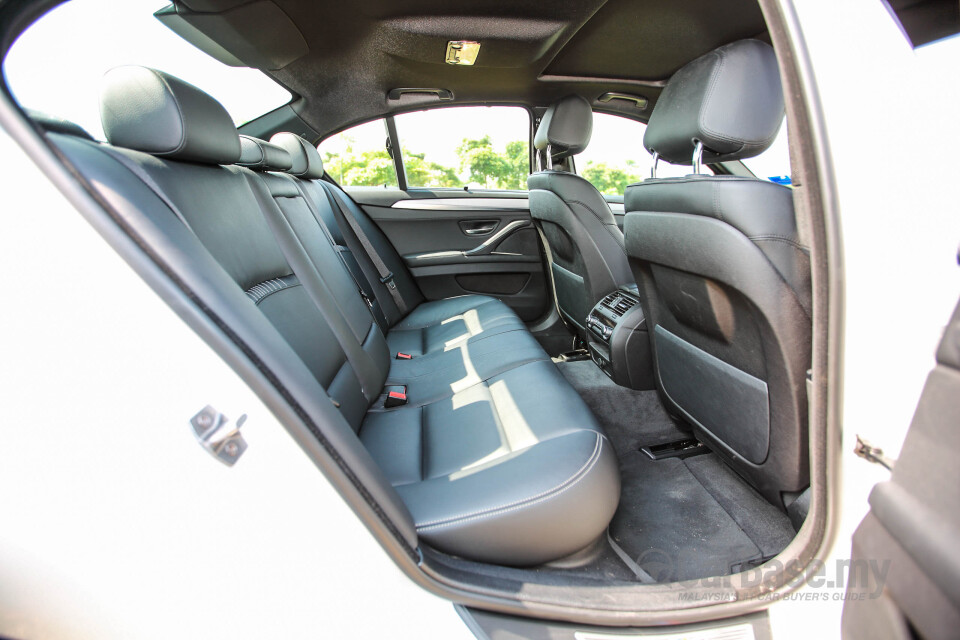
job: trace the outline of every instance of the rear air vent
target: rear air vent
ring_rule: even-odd
[[[620,317],[637,304],[637,301],[629,297],[618,291],[608,295],[602,299],[600,305],[612,312],[615,316]]]
[[[614,310],[617,314],[622,316],[624,314],[631,308],[635,305],[634,301],[622,296],[617,300],[617,301],[614,307]]]

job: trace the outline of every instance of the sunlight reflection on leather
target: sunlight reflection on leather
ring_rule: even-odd
[[[483,329],[478,313],[475,309],[471,309],[460,315],[445,320],[440,324],[445,325],[457,321],[462,322],[465,326],[464,333],[447,341],[444,346],[444,351],[449,351],[460,346],[461,343],[471,337],[482,333]]]
[[[505,381],[501,380],[489,386],[489,400],[492,412],[498,417],[497,424],[501,440],[501,446],[485,456],[465,466],[449,476],[451,481],[466,477],[501,462],[503,458],[538,443],[539,440],[525,419]]]

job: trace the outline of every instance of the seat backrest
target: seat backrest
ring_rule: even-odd
[[[249,138],[240,138],[227,112],[208,95],[170,75],[140,67],[120,67],[107,73],[100,99],[105,133],[112,146],[101,148],[148,178],[212,256],[280,332],[331,395],[355,431],[371,403],[379,396],[389,367],[385,342],[381,334],[379,349],[364,349],[374,321],[319,228],[299,191],[288,175],[274,176],[265,172],[289,170],[292,158],[283,148]],[[314,224],[313,235],[297,238],[311,253],[313,269],[295,269],[286,246],[278,240],[277,225]],[[310,277],[320,269],[325,274],[322,283]]]
[[[555,296],[560,313],[581,332],[585,331],[585,320],[593,306],[604,296],[622,285],[633,283],[625,253],[623,236],[608,205],[597,189],[584,178],[569,172],[551,168],[531,175],[528,180],[530,211],[547,250]],[[582,151],[588,145],[592,131],[592,109],[586,99],[572,94],[552,105],[543,117],[535,138],[535,146],[550,160],[550,167],[556,167],[565,159]]]
[[[373,220],[349,197],[336,185],[323,180],[325,172],[322,160],[316,148],[297,134],[282,132],[274,135],[269,142],[287,150],[292,159],[292,167],[286,172],[296,177],[305,197],[314,205],[321,216],[335,245],[358,283],[374,304],[373,312],[384,333],[405,317],[380,279],[377,270],[344,216],[350,215],[362,229],[378,254],[393,275],[396,287],[409,310],[424,301],[424,297],[400,255]]]
[[[355,434],[374,399],[378,397],[387,371],[360,350],[337,305],[320,306],[300,280],[274,236],[270,221],[279,206],[259,171],[290,167],[290,155],[280,148],[261,147],[262,159],[244,158],[242,143],[228,113],[212,98],[178,78],[150,69],[130,66],[107,72],[101,94],[101,117],[109,144],[99,144],[68,132],[46,134],[49,140],[86,181],[117,222],[153,256],[162,256],[162,267],[187,296],[194,296],[213,330],[227,334],[243,355],[228,353],[228,358],[247,357],[263,377],[250,379],[280,390],[308,431],[296,434],[303,447],[325,450],[401,527],[409,540],[415,540],[410,513]]]
[[[694,174],[682,178],[650,179],[628,187],[625,194],[625,237],[630,266],[638,284],[652,342],[658,388],[669,410],[691,424],[698,436],[774,503],[782,506],[783,494],[802,490],[808,483],[805,374],[810,365],[810,252],[800,242],[790,188],[754,178],[725,175]],[[695,60],[678,71],[667,84],[651,116],[644,139],[646,149],[675,164],[691,164],[699,141],[704,162],[735,160],[759,154],[774,141],[784,117],[784,104],[775,54],[771,46],[753,39],[728,44]]]

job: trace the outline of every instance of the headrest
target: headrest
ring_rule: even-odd
[[[100,96],[101,121],[108,141],[115,146],[138,150],[157,156],[209,164],[232,164],[240,158],[240,143],[235,126],[229,114],[216,100],[192,85],[160,71],[138,66],[121,66],[108,71],[104,78]]]
[[[648,123],[643,144],[650,153],[656,152],[665,160],[673,164],[690,165],[696,141],[703,142],[703,163],[741,159],[757,155],[767,149],[775,139],[784,117],[784,103],[776,57],[772,47],[760,41],[751,39],[738,41],[721,47],[690,62],[673,75],[657,101]]]
[[[286,132],[281,132],[272,136],[270,142],[286,150],[292,159],[292,164],[287,173],[306,179],[319,179],[325,174],[322,160],[317,149],[301,137],[295,134]]]
[[[582,152],[588,144],[592,136],[593,113],[589,101],[578,95],[570,95],[552,104],[543,117],[537,129],[534,142],[535,149],[544,150],[549,144],[553,160],[558,160]]]
[[[291,156],[286,150],[276,145],[263,140],[240,134],[241,153],[240,158],[235,164],[262,171],[288,171],[291,167]]]
[[[46,132],[50,132],[64,134],[78,137],[90,140],[95,140],[85,129],[73,122],[32,109],[24,109],[27,116]]]

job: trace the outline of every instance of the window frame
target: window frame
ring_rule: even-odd
[[[404,190],[401,187],[401,180],[405,180],[405,174],[401,175],[398,170],[392,149],[395,140],[390,134],[387,122],[388,118],[392,120],[392,114],[379,116],[351,124],[347,126],[324,135],[318,139],[314,138],[313,145],[323,158],[323,150],[319,147],[329,140],[339,135],[347,133],[357,128],[379,122],[384,126],[384,140],[390,143],[390,147],[384,149],[391,157],[396,185],[342,185],[327,173],[327,177],[335,183],[344,188],[367,188]]]
[[[395,116],[413,112],[470,107],[508,107],[522,109],[528,116],[528,152],[527,165],[528,175],[532,173],[535,165],[534,160],[535,151],[533,145],[536,124],[539,123],[533,108],[526,104],[510,103],[502,103],[470,102],[466,103],[447,104],[425,107],[421,105],[406,110],[392,112],[381,118],[386,122],[399,189],[404,192],[417,191],[434,191],[480,193],[526,193],[526,190],[488,189],[484,188],[411,186],[407,180],[405,164],[403,160],[403,151],[395,121]]]

